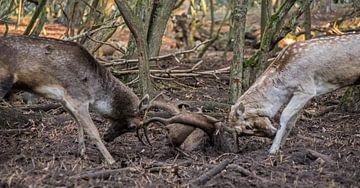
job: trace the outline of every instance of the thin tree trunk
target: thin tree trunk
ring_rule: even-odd
[[[272,1],[270,0],[262,0],[261,3],[261,21],[260,25],[261,35],[262,36],[267,25],[269,19],[272,14]]]
[[[147,36],[148,44],[152,47],[149,49],[149,53],[150,57],[157,56],[158,56],[162,42],[162,39],[166,28],[167,22],[170,16],[172,11],[176,4],[176,1],[172,0],[156,0],[158,1],[154,1],[152,12],[150,16],[151,16],[151,20],[150,20],[148,32]]]
[[[149,47],[147,41],[147,31],[139,17],[133,14],[126,1],[122,0],[114,0],[125,22],[135,39],[138,51],[139,61],[139,73],[141,93],[143,95],[147,94],[154,95],[153,88],[150,78],[149,61]]]
[[[233,48],[233,53],[234,55],[230,70],[230,102],[233,103],[235,102],[242,92],[243,67],[244,59],[245,32],[246,16],[247,12],[248,0],[235,0],[234,3],[234,7],[232,15],[232,28],[231,26],[233,36],[231,37],[234,41]]]
[[[288,13],[293,6],[297,0],[288,0],[283,3],[278,12],[273,15],[270,19],[268,24],[264,32],[263,38],[261,40],[260,50],[258,54],[257,66],[260,68],[256,68],[257,70],[257,76],[261,74],[265,70],[269,64],[268,60],[269,56],[269,52],[273,49],[277,42],[283,38],[287,33],[289,33],[296,24],[299,17],[303,14],[305,8],[309,4],[311,4],[313,0],[308,0],[303,3],[301,7],[296,10],[289,19],[286,24],[284,24],[285,18]]]
[[[310,3],[306,3],[304,12],[304,16],[305,20],[304,21],[305,37],[306,40],[311,39],[311,8]],[[310,0],[305,0],[308,1]]]
[[[42,30],[43,30],[44,25],[47,20],[47,13],[46,9],[43,9],[42,13],[41,11],[40,17],[37,24],[31,33],[31,35],[38,36],[40,35]]]
[[[34,26],[36,21],[42,12],[44,7],[45,7],[47,0],[42,0],[36,9],[29,24],[28,25],[23,34],[25,35],[29,35],[31,32]]]
[[[18,8],[16,24],[16,27],[17,29],[20,24],[23,12],[23,1],[25,0],[18,0],[18,5],[17,3]]]

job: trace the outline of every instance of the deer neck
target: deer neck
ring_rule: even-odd
[[[282,82],[281,74],[271,67],[265,71],[263,75],[259,77],[259,79],[255,82],[253,86],[246,91],[239,99],[238,101],[243,103],[245,110],[245,114],[249,116],[257,115],[258,116],[265,116],[271,118],[273,118],[279,110],[284,104],[290,100],[291,96],[290,91],[281,84]]]
[[[139,104],[139,100],[135,93],[128,87],[122,83],[110,73],[106,76],[102,76],[100,81],[101,83],[101,87],[97,89],[94,93],[94,101],[92,106],[97,112],[101,114],[105,117],[113,119],[125,119],[129,117],[133,117],[137,110]]]

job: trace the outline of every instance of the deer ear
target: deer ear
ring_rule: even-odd
[[[149,96],[147,93],[141,100],[138,107],[139,111],[141,112],[148,108],[149,107],[150,99],[149,101]]]

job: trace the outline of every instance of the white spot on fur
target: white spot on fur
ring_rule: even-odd
[[[111,114],[112,112],[112,110],[111,101],[104,99],[106,100],[100,100],[96,101],[93,105],[93,108],[99,113],[103,115]]]

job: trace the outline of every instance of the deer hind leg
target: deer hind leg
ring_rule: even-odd
[[[305,105],[311,98],[315,96],[315,94],[301,93],[295,93],[293,97],[292,97],[290,101],[284,109],[281,115],[280,120],[280,128],[276,134],[271,147],[269,151],[270,154],[275,154],[285,142],[285,141],[291,130],[295,124],[298,117],[302,109]]]
[[[90,116],[88,108],[89,107],[88,103],[85,103],[81,101],[77,102],[74,101],[76,100],[69,99],[65,99],[64,105],[70,112],[73,115],[77,122],[79,126],[79,130],[78,137],[79,135],[80,154],[84,154],[85,150],[84,139],[84,130],[89,135],[90,139],[94,142],[101,153],[109,164],[111,164],[115,163],[115,161],[101,140],[98,130],[94,124]]]
[[[0,66],[0,99],[3,99],[6,94],[10,91],[13,85],[14,80],[14,76],[9,73],[6,69],[2,69]]]

